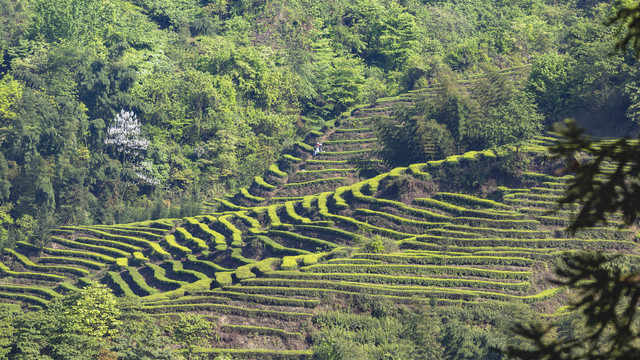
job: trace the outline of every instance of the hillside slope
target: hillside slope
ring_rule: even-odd
[[[250,190],[214,206],[219,209],[201,216],[108,226],[61,227],[42,250],[20,241],[15,250],[6,249],[1,259],[0,300],[21,303],[34,307],[45,307],[51,299],[79,287],[91,279],[107,284],[117,295],[141,298],[139,309],[163,318],[185,313],[205,314],[216,323],[221,335],[210,347],[196,350],[205,354],[228,353],[241,358],[310,358],[312,350],[307,339],[317,315],[342,303],[347,308],[350,300],[365,295],[411,306],[432,305],[481,306],[485,304],[524,303],[543,314],[552,314],[563,306],[564,289],[550,285],[548,265],[567,251],[594,250],[637,256],[636,232],[617,229],[615,220],[610,227],[587,229],[571,238],[564,230],[572,213],[567,210],[549,215],[570,177],[559,177],[533,172],[520,173],[518,189],[487,179],[487,198],[460,192],[446,192],[446,180],[454,174],[476,176],[480,172],[489,177],[502,160],[493,151],[471,152],[390,171],[362,181],[344,160],[352,152],[369,153],[374,140],[369,129],[369,113],[383,113],[389,108],[383,104],[366,109],[320,136],[327,151],[311,159],[304,144],[299,158],[284,156],[296,170],[291,172],[274,167],[262,180],[275,188],[265,189],[258,178]],[[540,137],[523,150],[535,157],[551,139]]]

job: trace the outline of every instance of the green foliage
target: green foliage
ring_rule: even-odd
[[[106,340],[112,338],[119,331],[121,310],[118,308],[116,298],[106,286],[101,284],[93,283],[64,299],[61,305],[63,306],[62,315],[67,318],[67,322],[65,326],[67,332],[87,335],[94,338]]]
[[[114,27],[115,7],[111,1],[105,0],[64,0],[53,3],[46,1],[35,1],[33,8],[33,14],[29,31],[30,36],[35,39],[42,38],[50,42],[56,42],[64,40],[75,40],[92,41],[109,38]]]
[[[213,339],[213,324],[208,321],[201,316],[195,315],[181,315],[177,320],[171,324],[171,337],[174,342],[188,349],[189,353],[192,353],[195,347],[203,345],[207,343]]]

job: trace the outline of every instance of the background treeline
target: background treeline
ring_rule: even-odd
[[[615,42],[615,29],[602,24],[615,12],[610,1],[485,0],[441,1],[344,0],[326,1],[297,0],[279,1],[255,0],[0,0],[0,248],[8,241],[40,238],[52,224],[80,224],[126,222],[150,218],[186,216],[200,211],[200,200],[223,194],[249,182],[271,164],[280,151],[301,136],[356,104],[434,84],[445,84],[490,70],[533,64],[522,84],[494,105],[496,97],[451,91],[434,103],[423,102],[413,109],[431,132],[451,140],[440,152],[500,145],[515,136],[507,130],[497,141],[492,134],[510,126],[503,117],[522,123],[530,114],[541,126],[570,115],[587,124],[598,122],[613,136],[632,129],[640,118],[640,84],[632,55],[611,55]],[[452,114],[437,107],[444,102]],[[487,125],[479,131],[473,121]]]

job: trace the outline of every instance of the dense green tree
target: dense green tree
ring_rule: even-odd
[[[71,39],[89,41],[107,38],[112,30],[115,13],[115,4],[108,0],[64,0],[53,2],[42,0],[36,0],[33,5],[33,14],[31,19],[29,33],[32,38],[42,38],[47,41],[54,42]]]

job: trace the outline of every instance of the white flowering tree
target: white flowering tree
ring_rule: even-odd
[[[127,159],[133,163],[144,157],[144,151],[146,151],[149,145],[149,141],[141,136],[141,125],[133,111],[120,110],[122,111],[115,117],[113,125],[107,129],[107,137],[103,142],[108,145],[114,145],[115,149],[122,157],[122,162],[125,166]]]
[[[116,115],[113,125],[107,129],[107,137],[103,142],[108,145],[113,145],[117,153],[121,155],[123,167],[127,165],[127,160],[131,164],[140,181],[149,185],[156,186],[160,184],[154,173],[154,166],[152,161],[144,158],[150,142],[141,135],[141,125],[134,112],[122,110]]]

